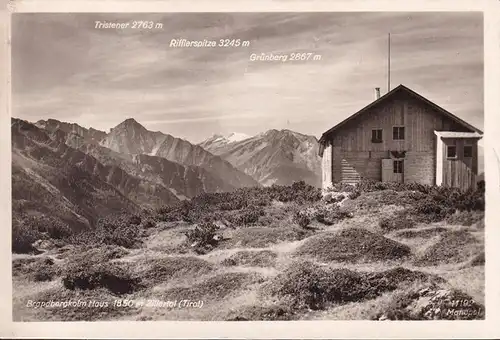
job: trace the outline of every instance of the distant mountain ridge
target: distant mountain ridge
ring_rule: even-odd
[[[215,134],[206,140],[196,145],[187,141],[159,131],[150,131],[133,118],[128,118],[116,126],[110,129],[109,133],[91,128],[87,129],[73,123],[67,123],[52,119],[38,121],[35,125],[50,131],[61,130],[68,133],[67,144],[75,148],[80,148],[88,143],[95,144],[120,154],[143,155],[159,157],[186,166],[199,166],[219,177],[223,177],[227,185],[218,184],[218,188],[231,189],[248,186],[279,184],[287,185],[299,180],[303,180],[312,185],[319,186],[321,177],[320,160],[317,154],[318,143],[315,137],[302,134],[288,130],[278,130],[274,129],[252,136],[237,132],[225,134]],[[138,159],[147,159],[143,157]]]
[[[104,164],[111,165],[116,165],[128,173],[139,178],[161,185],[168,189],[180,199],[190,198],[205,192],[233,191],[236,188],[226,183],[219,176],[214,176],[203,168],[195,166],[185,166],[160,157],[141,154],[127,154],[119,153],[99,145],[86,144],[80,146],[80,150],[97,158]]]
[[[132,150],[128,147],[128,153],[118,152],[96,143],[92,140],[75,133],[75,127],[67,134],[52,125],[52,135],[57,135],[60,141],[71,147],[83,152],[95,158],[104,165],[120,168],[130,175],[140,179],[144,182],[161,187],[172,192],[178,199],[186,199],[205,192],[230,191],[238,188],[231,185],[218,176],[212,174],[203,168],[192,165],[182,165],[157,156],[149,156],[137,148]],[[140,138],[138,142],[132,146],[140,145],[144,141],[141,137],[143,132],[150,133],[144,127],[132,119],[128,119],[111,130],[117,131],[123,127],[133,135]],[[170,203],[167,201],[152,200],[152,206]],[[139,199],[137,203],[143,205],[148,199]],[[158,132],[151,133],[157,136],[164,136]],[[67,126],[59,122],[58,126]],[[82,128],[85,132],[89,130]],[[73,126],[77,124],[67,124]]]
[[[176,163],[188,166],[197,166],[203,168],[214,175],[224,179],[227,184],[235,188],[243,187],[258,186],[258,182],[248,175],[237,169],[228,162],[218,156],[214,155],[198,145],[194,145],[187,141],[161,132],[156,132],[150,131],[133,119],[127,119],[112,129],[99,144],[119,153],[148,155],[160,157]]]
[[[91,128],[87,129],[75,123],[71,123],[63,122],[53,119],[46,120],[40,120],[35,123],[36,126],[47,130],[53,132],[59,129],[67,133],[76,134],[83,137],[85,141],[93,143],[97,143],[106,136],[106,132],[98,130]]]
[[[199,144],[212,153],[219,155],[237,168],[243,171],[257,180],[263,185],[270,185],[274,184],[289,185],[296,181],[303,180],[307,183],[316,186],[320,186],[321,175],[320,158],[318,154],[318,140],[313,136],[305,135],[287,129],[279,130],[273,129],[239,141],[229,142],[213,136]]]
[[[99,135],[92,130],[53,120],[39,121],[36,125],[13,117],[12,121],[12,187],[13,219],[20,223],[27,215],[49,215],[58,219],[69,225],[74,229],[85,229],[95,225],[98,218],[123,211],[136,212],[142,207],[156,207],[177,202],[206,192],[231,191],[239,187],[231,185],[222,175],[204,168],[229,169],[229,176],[233,176],[233,183],[239,172],[229,164],[203,150],[206,154],[200,161],[205,161],[204,167],[193,165],[183,165],[158,156],[144,154],[120,153],[96,143]],[[137,138],[138,144],[144,146],[149,140],[150,132],[133,121],[127,121],[128,137]],[[180,140],[153,131],[152,135],[162,137],[162,144],[171,138],[175,147]],[[120,131],[120,125],[111,132]],[[160,145],[163,150],[168,149],[166,145]],[[241,172],[241,177],[245,178],[249,177]]]
[[[241,141],[253,137],[245,134],[233,132],[225,135],[221,134],[215,134],[210,137],[202,142],[198,144],[205,149],[215,154],[220,154],[220,150],[224,150],[227,146],[229,144]]]

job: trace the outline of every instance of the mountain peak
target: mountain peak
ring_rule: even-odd
[[[308,140],[306,139],[316,140],[316,137],[297,132],[289,129],[280,129],[282,130],[275,129],[271,129],[262,133],[258,136],[265,137],[270,139],[283,138],[296,138],[300,140]]]
[[[125,120],[121,123],[123,124],[128,125],[139,125],[143,126],[141,124],[137,122],[134,118],[129,118]]]
[[[133,118],[128,118],[113,128],[112,129],[112,130],[117,129],[129,129],[138,130],[138,129],[142,130],[146,130],[147,129]]]
[[[138,124],[138,122],[133,118],[128,118],[124,120],[124,123],[134,123]]]
[[[226,139],[230,142],[235,142],[244,140],[249,138],[252,137],[243,133],[235,132],[233,132],[223,137]]]
[[[243,133],[235,132],[230,132],[232,133],[224,134],[218,133],[214,134],[203,142],[198,144],[204,148],[211,149],[212,151],[216,148],[222,148],[228,146],[226,145],[237,143],[252,137]]]
[[[217,139],[213,137],[200,144],[204,148],[228,161],[234,166],[256,179],[263,185],[269,185],[273,184],[288,185],[299,180],[303,180],[312,185],[317,186],[321,184],[320,167],[321,163],[318,153],[319,145],[314,136],[306,135],[287,129],[270,129],[250,138],[229,143],[227,139],[221,138]]]
[[[230,133],[225,134],[219,133],[214,134],[207,140],[224,140],[228,142],[232,142],[239,141],[252,137],[248,135],[243,133],[236,132],[232,132]]]

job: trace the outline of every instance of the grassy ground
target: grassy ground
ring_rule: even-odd
[[[217,230],[218,240],[202,251],[192,244],[186,233],[203,222],[194,220],[187,222],[157,219],[147,230],[136,235],[139,241],[133,246],[69,244],[45,249],[39,254],[13,254],[13,311],[15,321],[66,320],[224,320],[361,319],[435,319],[482,318],[484,310],[484,230],[481,223],[482,213],[464,218],[456,216],[436,222],[418,223],[388,228],[379,221],[390,216],[397,218],[406,207],[398,201],[386,202],[376,195],[385,195],[394,201],[394,192],[362,192],[356,197],[346,198],[339,204],[316,200],[306,201],[271,199],[254,217],[247,208],[229,210],[228,218],[217,216],[222,222]],[[461,301],[468,301],[468,306],[457,306]],[[244,217],[238,217],[238,211],[243,211]],[[435,311],[445,309],[448,315]],[[40,306],[43,301],[52,305]]]

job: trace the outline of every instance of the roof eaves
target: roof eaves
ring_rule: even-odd
[[[482,131],[455,115],[438,105],[426,98],[414,91],[410,89],[403,85],[400,86],[402,86],[411,94],[430,105],[434,107],[439,111],[458,123],[472,130],[481,134],[485,133]]]

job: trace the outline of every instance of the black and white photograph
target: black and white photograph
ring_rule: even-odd
[[[284,12],[70,13],[12,13],[11,18],[11,92],[12,321],[262,321],[341,320],[402,321],[419,320],[485,320],[485,288],[484,25],[482,12]]]

